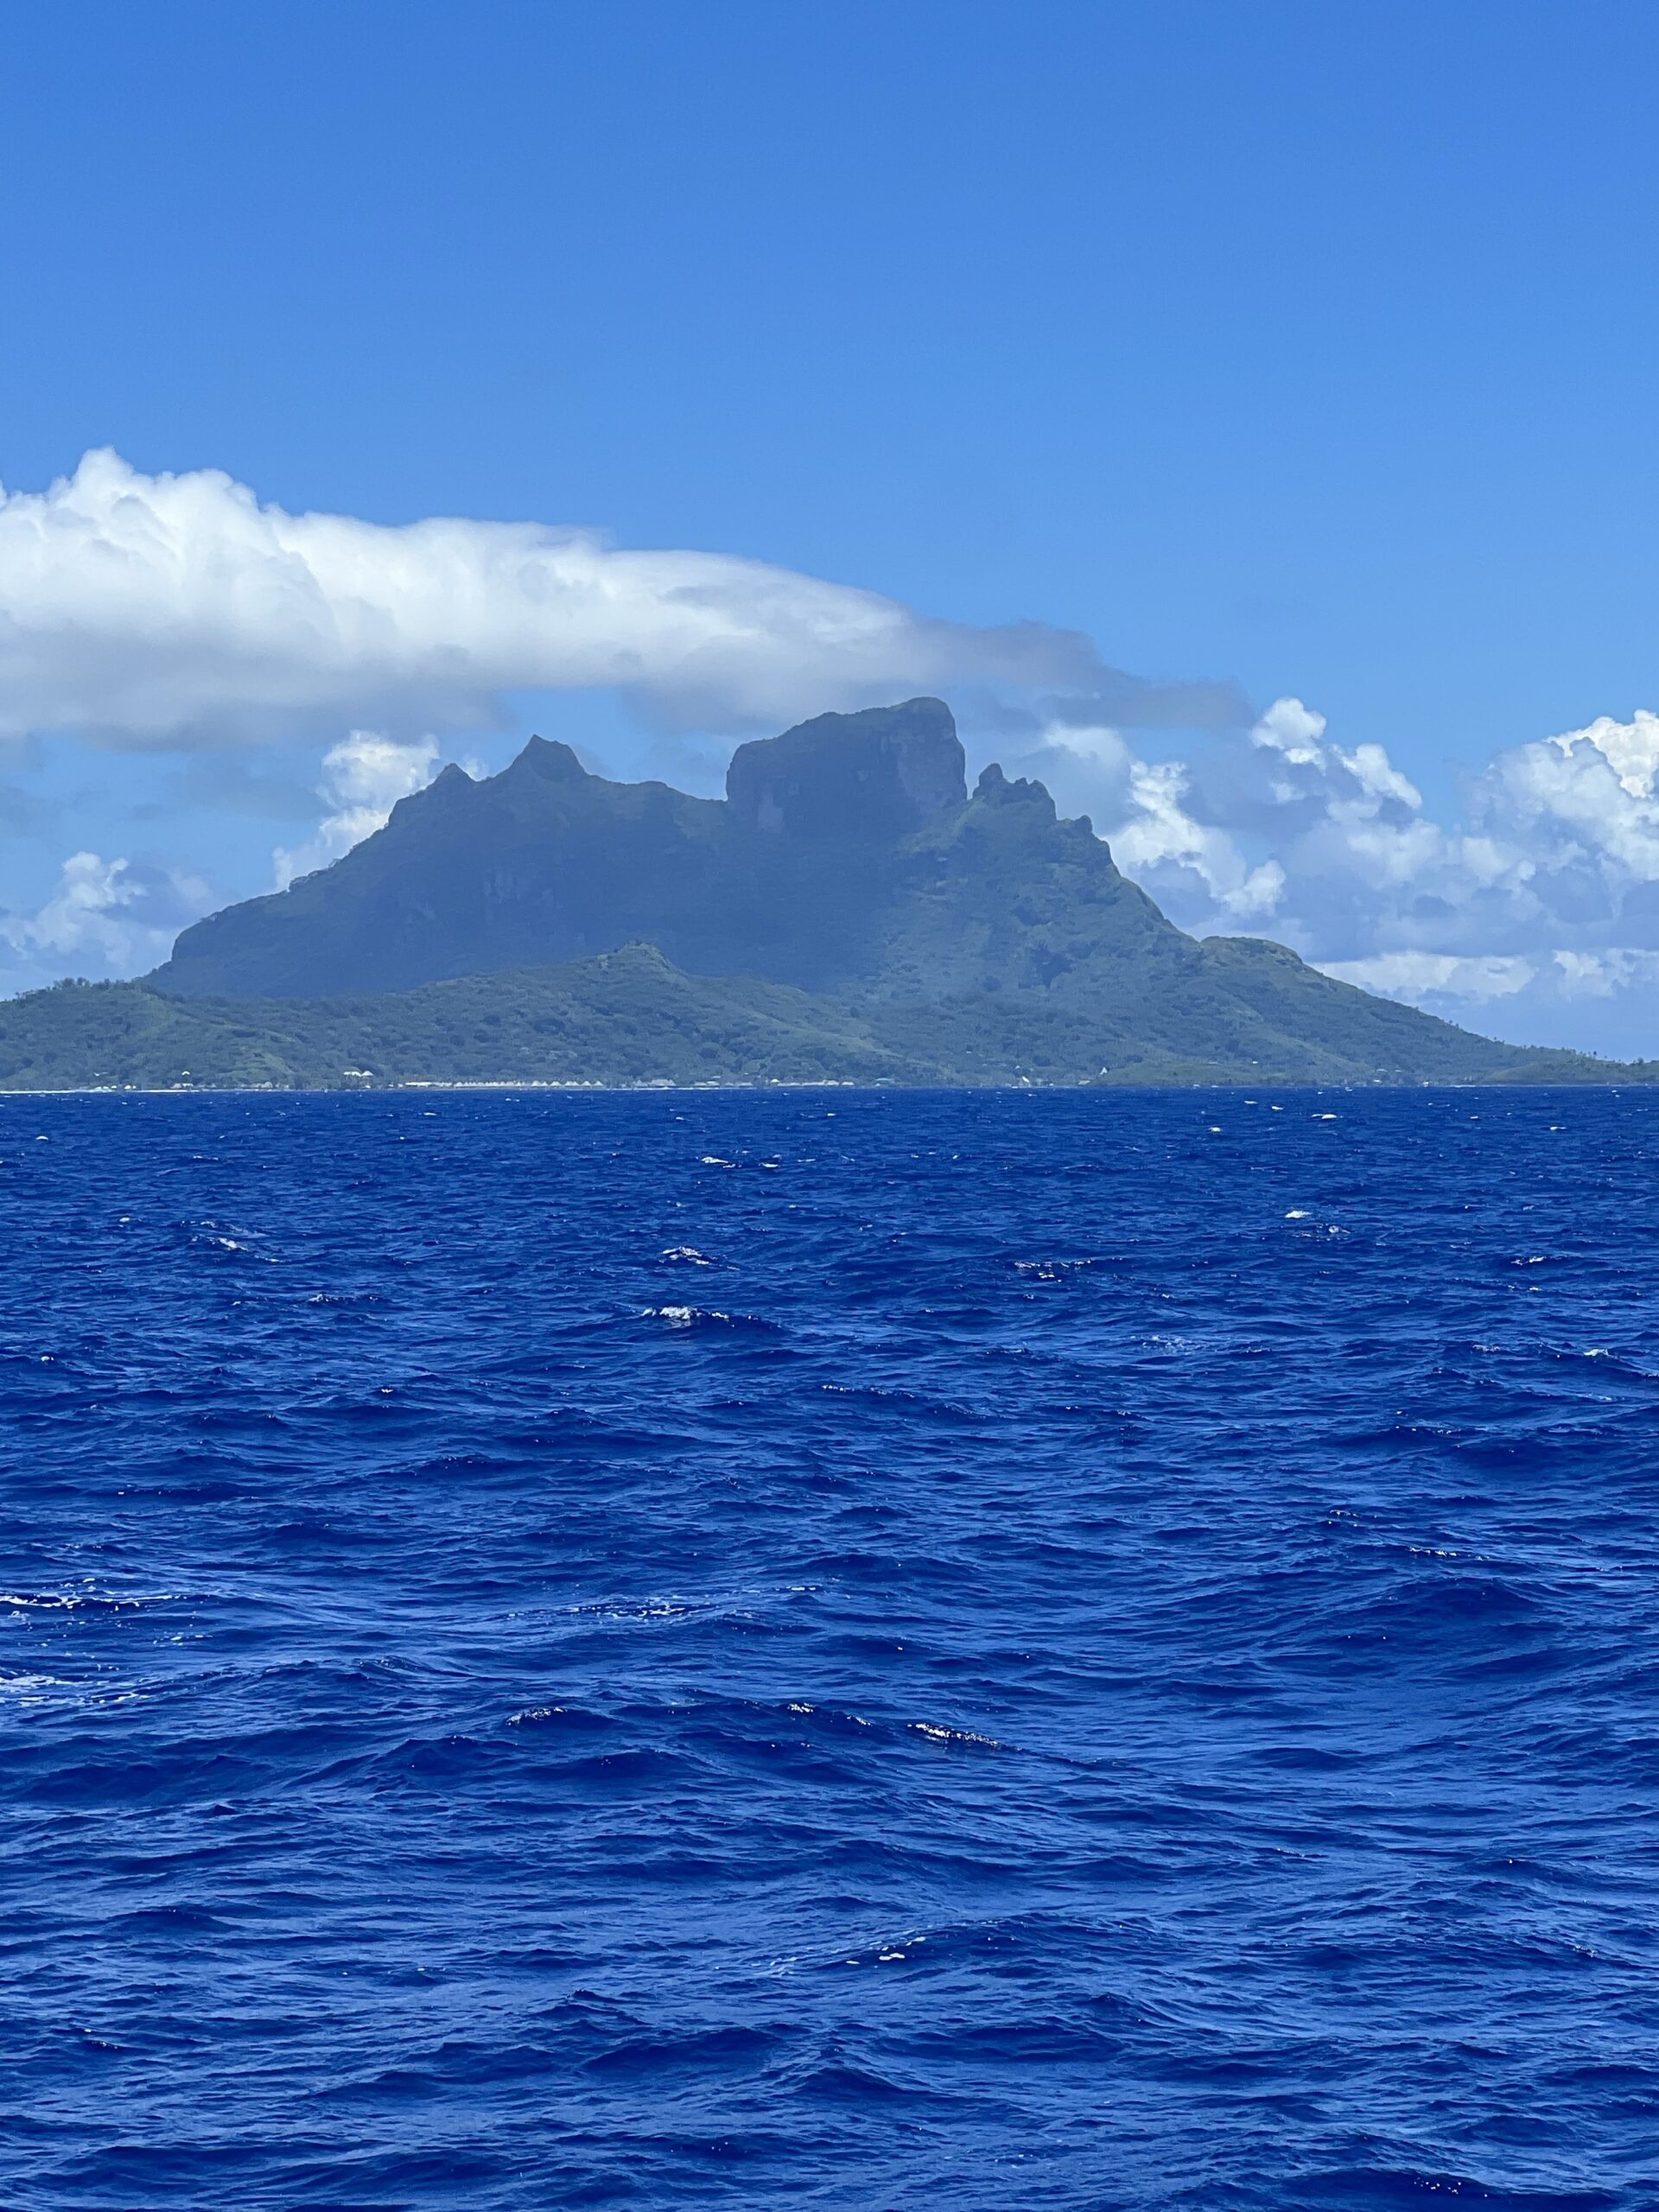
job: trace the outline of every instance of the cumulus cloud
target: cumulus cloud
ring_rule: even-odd
[[[1176,760],[1151,763],[1135,760],[1128,763],[1122,817],[1114,833],[1115,849],[1122,868],[1138,880],[1156,879],[1169,872],[1185,876],[1203,887],[1203,895],[1217,910],[1239,923],[1270,916],[1282,899],[1286,881],[1281,866],[1273,859],[1251,868],[1224,828],[1195,817],[1186,804],[1193,779],[1189,768]]]
[[[1182,925],[1199,933],[1254,933],[1281,939],[1338,977],[1455,1019],[1534,1041],[1576,1041],[1623,1052],[1659,1054],[1659,716],[1645,711],[1505,748],[1468,780],[1458,820],[1439,821],[1381,743],[1336,741],[1322,716],[1297,698],[1282,698],[1243,732],[1216,734],[1184,758],[1145,759],[1119,730],[1052,722],[1019,766],[1047,780],[1066,810],[1089,814],[1123,867]]]
[[[1650,991],[1659,981],[1659,950],[1613,947],[1600,950],[1558,950],[1553,956],[1560,995],[1567,998],[1608,999],[1633,987]]]
[[[1372,992],[1415,1003],[1440,998],[1480,1006],[1521,992],[1535,980],[1538,970],[1532,962],[1521,956],[1463,956],[1420,951],[1395,951],[1360,959],[1322,963],[1325,973]]]
[[[982,629],[928,618],[880,594],[721,554],[618,549],[588,531],[537,524],[435,518],[393,528],[340,515],[285,513],[218,470],[145,476],[105,449],[41,493],[0,492],[0,735],[77,730],[131,744],[226,741],[358,722],[397,731],[481,727],[494,719],[503,693],[542,688],[622,687],[662,717],[779,725],[805,713],[962,685],[1123,689],[1084,638],[1033,623]],[[1151,694],[1149,711],[1171,715],[1178,690]]]
[[[401,741],[378,732],[355,731],[324,755],[319,793],[331,810],[323,817],[314,837],[298,849],[277,849],[273,857],[277,888],[330,863],[384,825],[397,801],[423,788],[437,772],[438,741],[431,735]]]
[[[56,886],[37,910],[26,913],[0,912],[0,947],[4,947],[3,988],[16,992],[73,974],[95,979],[141,973],[166,959],[179,930],[207,912],[215,901],[207,880],[187,870],[79,851],[64,861]]]

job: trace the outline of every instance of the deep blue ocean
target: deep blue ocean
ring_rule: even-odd
[[[0,2202],[10,2212],[269,2208],[842,2207],[879,2212],[1653,2208],[1659,2182],[1659,1092],[1574,1091],[236,1096],[0,1099],[0,1713],[4,1816]]]

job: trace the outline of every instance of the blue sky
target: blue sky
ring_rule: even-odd
[[[851,689],[927,671],[960,707],[971,752],[1035,764],[1190,926],[1254,929],[1493,1031],[1659,1052],[1659,748],[1656,607],[1656,170],[1647,156],[1659,14],[1626,4],[1071,4],[607,5],[365,0],[60,4],[0,22],[7,125],[0,137],[0,481],[34,499],[93,448],[114,448],[135,478],[213,468],[276,506],[394,526],[429,516],[590,526],[615,546],[731,556],[895,601],[946,639],[868,666]],[[0,786],[0,986],[146,964],[163,931],[205,900],[269,888],[276,850],[316,858],[438,756],[499,766],[531,726],[572,736],[608,769],[709,781],[727,747],[795,695],[724,668],[712,683],[584,684],[505,648],[457,697],[415,667],[385,686],[283,689],[251,720],[211,690],[167,728],[104,692],[79,724],[81,671],[130,650],[133,631],[65,600],[96,567],[81,541],[48,608],[57,643],[16,672]],[[977,636],[1021,621],[1087,636],[1104,664],[1159,688],[1146,709],[1046,647],[1027,670]],[[168,562],[223,554],[209,512],[169,521]],[[39,612],[0,545],[0,624]],[[402,760],[325,755],[376,726]],[[16,512],[11,559],[28,562],[45,509]],[[1623,734],[1539,748],[1605,717]],[[372,534],[353,557],[401,558]]]

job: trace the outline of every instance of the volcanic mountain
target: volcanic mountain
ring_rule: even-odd
[[[943,1000],[976,991],[1044,989],[1063,976],[1104,988],[1161,956],[1179,961],[1190,944],[1119,871],[1086,821],[1062,823],[1045,788],[988,771],[970,800],[953,718],[939,701],[921,698],[893,709],[822,717],[734,753],[723,801],[690,797],[660,783],[617,784],[585,772],[569,747],[535,738],[503,773],[476,784],[454,766],[395,809],[385,828],[326,870],[188,929],[156,982],[174,994],[308,997],[387,989],[537,963],[567,962],[643,941],[690,973],[754,976],[815,991]]]
[[[36,994],[0,1011],[0,1080],[162,1081],[175,1060],[194,1082],[856,1079],[925,1083],[1269,1081],[1456,1082],[1580,1077],[1613,1072],[1580,1057],[1503,1046],[1325,977],[1283,947],[1255,938],[1192,938],[1123,875],[1087,819],[1061,820],[1044,785],[987,768],[970,796],[952,715],[940,701],[921,697],[891,708],[822,716],[735,752],[721,800],[591,775],[567,745],[535,738],[501,774],[476,781],[452,766],[334,866],[195,924],[146,982]]]

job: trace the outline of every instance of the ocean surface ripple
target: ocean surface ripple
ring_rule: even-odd
[[[868,2212],[1481,2206],[1632,2212],[1659,2203],[1658,1093],[1489,1092],[209,1096],[0,1100],[5,2060],[0,2201],[12,2212],[195,2208],[849,2207]]]

